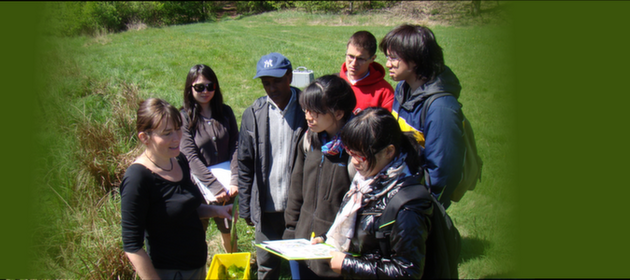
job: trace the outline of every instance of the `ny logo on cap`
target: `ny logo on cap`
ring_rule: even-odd
[[[273,66],[272,61],[270,58],[268,61],[267,59],[264,63],[264,68],[272,67]]]

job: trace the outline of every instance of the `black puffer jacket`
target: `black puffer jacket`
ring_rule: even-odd
[[[387,278],[409,278],[420,279],[425,269],[426,241],[430,231],[430,220],[433,210],[432,202],[428,200],[414,200],[401,207],[392,230],[390,240],[390,258],[385,258],[381,252],[379,242],[376,238],[375,234],[379,221],[379,216],[393,195],[397,193],[404,181],[404,178],[398,180],[397,185],[386,195],[377,200],[369,202],[366,206],[359,210],[354,236],[351,241],[349,251],[361,255],[357,257],[348,256],[344,259],[342,267],[342,274],[347,278],[365,279],[370,278],[376,279]],[[375,182],[373,193],[376,193],[383,188],[380,182]]]

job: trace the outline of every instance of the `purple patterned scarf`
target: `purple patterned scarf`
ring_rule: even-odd
[[[327,133],[323,133],[323,141],[321,142],[326,142],[321,148],[323,154],[333,156],[340,154],[344,149],[345,147],[342,142],[340,138],[340,133],[336,134],[331,141],[327,142],[326,141],[328,137]]]

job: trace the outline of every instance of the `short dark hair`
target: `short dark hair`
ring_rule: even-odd
[[[340,134],[342,142],[347,149],[361,153],[366,158],[369,170],[375,167],[376,161],[376,154],[391,144],[395,147],[395,156],[397,156],[402,152],[407,154],[406,162],[411,172],[416,173],[421,165],[421,161],[418,155],[418,146],[412,134],[408,133],[403,133],[396,119],[388,110],[380,107],[370,107],[360,112],[343,127]]]
[[[198,121],[202,118],[200,105],[196,101],[193,95],[192,88],[192,84],[197,80],[199,76],[203,76],[215,85],[214,95],[210,101],[210,106],[212,114],[211,118],[221,121],[223,120],[223,114],[222,110],[223,106],[223,97],[218,79],[214,71],[209,66],[202,64],[197,64],[190,69],[186,79],[183,95],[184,99],[183,109],[188,116],[190,120],[188,128],[192,130],[196,129]]]
[[[347,44],[347,48],[351,44],[362,48],[368,51],[370,58],[374,56],[377,50],[377,41],[373,34],[367,31],[358,31],[351,36]]]
[[[432,31],[427,27],[416,25],[401,25],[387,33],[380,43],[380,49],[385,55],[389,55],[387,51],[390,51],[398,56],[402,60],[406,62],[414,62],[416,65],[415,72],[419,78],[425,78],[430,81],[435,79],[438,75],[444,71],[444,61],[442,48],[438,44]]]

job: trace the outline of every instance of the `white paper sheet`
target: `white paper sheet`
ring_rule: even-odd
[[[207,167],[224,188],[229,195],[229,187],[231,179],[230,161],[227,161]],[[207,203],[213,202],[217,201],[216,197],[211,193],[207,186],[206,186],[194,175],[192,175],[193,179],[199,188],[205,199]]]
[[[226,161],[224,162],[210,166],[208,168],[217,179],[223,186],[227,193],[229,191],[229,187],[231,179],[230,161]]]

